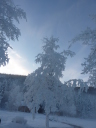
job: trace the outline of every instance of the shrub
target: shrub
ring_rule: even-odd
[[[12,122],[22,124],[26,124],[27,122],[26,118],[25,120],[24,117],[20,117],[18,116],[14,118],[13,117]]]

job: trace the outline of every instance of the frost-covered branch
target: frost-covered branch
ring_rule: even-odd
[[[3,66],[7,64],[9,60],[7,51],[9,47],[10,48],[11,48],[8,42],[8,40],[18,40],[18,39],[21,34],[19,28],[16,27],[14,23],[14,21],[18,22],[19,24],[19,20],[23,18],[26,19],[26,13],[22,10],[24,9],[19,8],[19,6],[16,6],[13,1],[14,0],[0,0],[0,66],[3,65]]]
[[[74,38],[72,40],[69,47],[69,49],[72,45],[73,44],[77,42],[82,41],[82,44],[87,45],[91,46],[90,47],[90,51],[91,49],[90,53],[86,59],[85,57],[85,61],[86,62],[82,63],[83,68],[84,66],[82,73],[83,74],[91,74],[91,75],[89,78],[91,81],[91,87],[92,85],[92,80],[93,82],[94,88],[96,85],[95,83],[94,85],[94,79],[96,84],[96,80],[96,79],[95,79],[91,77],[94,76],[95,76],[96,77],[95,74],[96,75],[96,73],[92,76],[93,70],[94,71],[96,72],[96,71],[95,68],[96,70],[96,29],[91,30],[93,29],[89,28],[88,28],[80,34],[78,35]],[[94,18],[92,19],[96,19],[96,15],[91,16]]]

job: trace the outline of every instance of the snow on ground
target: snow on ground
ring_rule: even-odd
[[[33,121],[32,114],[31,113],[17,112],[12,112],[4,111],[0,111],[0,117],[2,120],[0,126],[0,128],[31,128],[36,127],[34,128],[38,127],[41,128],[45,128],[45,115],[39,114],[37,114],[35,119]],[[49,125],[51,126],[49,127],[53,127],[56,128],[54,127],[59,128],[61,127],[66,128],[73,128],[69,126],[71,125],[69,125],[53,121],[50,121]],[[12,119],[16,117],[16,116],[25,117],[23,118],[27,120],[27,125],[15,123],[12,122]]]
[[[33,121],[32,114],[30,113],[16,112],[0,111],[0,117],[2,120],[0,126],[0,128],[35,128],[33,127],[45,128],[45,115],[40,114],[36,114],[36,117]],[[51,121],[50,121],[49,126],[53,128],[53,127],[56,128],[75,128],[71,126],[70,125],[64,124],[64,122],[66,123],[75,125],[80,126],[83,128],[96,128],[96,119],[86,119],[74,118],[70,117],[50,116],[50,120],[53,120]],[[25,125],[26,124],[13,123],[12,120],[13,118],[18,117],[16,116],[23,117],[27,120],[27,124]],[[57,121],[54,121],[55,120]]]
[[[53,120],[57,120],[57,122],[67,123],[70,124],[78,126],[81,126],[83,128],[96,128],[96,119],[85,119],[81,118],[67,117],[62,117],[64,116],[55,117],[57,116],[53,117],[51,116],[51,120],[53,118]]]

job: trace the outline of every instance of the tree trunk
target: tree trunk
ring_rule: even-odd
[[[49,128],[49,114],[46,114],[46,128]]]

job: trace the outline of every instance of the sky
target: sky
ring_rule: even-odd
[[[20,30],[21,32],[21,36],[20,36],[18,41],[9,41],[9,43],[12,47],[14,49],[9,49],[8,52],[10,60],[8,64],[7,65],[3,67],[2,65],[0,68],[0,73],[15,74],[23,75],[27,75],[31,73],[41,65],[35,63],[35,59],[37,54],[42,52],[42,47],[43,45],[42,40],[45,36],[46,37],[50,38],[52,36],[58,38],[59,38],[59,44],[60,48],[59,51],[67,50],[69,45],[69,41],[71,41],[75,36],[79,34],[88,27],[94,29],[96,26],[95,22],[93,21],[91,16],[90,15],[96,14],[96,0],[14,0],[14,3],[24,10],[26,12],[27,20],[27,21],[23,19],[21,21],[20,19],[20,24],[14,23]],[[88,55],[91,49],[87,46],[85,46],[80,43],[77,43],[72,46],[70,50],[74,51],[76,54],[73,58],[68,57],[65,70],[63,73],[64,75],[62,79],[61,80],[62,82],[66,81],[70,79],[83,79],[85,82],[88,78],[88,75],[82,75],[81,73],[83,69],[82,65],[80,64],[84,62],[84,60]]]

